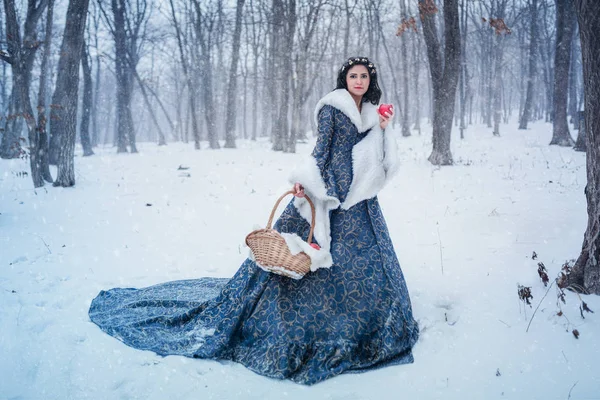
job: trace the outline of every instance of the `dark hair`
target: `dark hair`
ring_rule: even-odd
[[[356,65],[364,65],[369,72],[370,80],[369,86],[365,94],[363,95],[362,102],[369,102],[375,105],[379,103],[382,93],[381,89],[379,87],[377,77],[377,72],[374,63],[366,57],[351,57],[342,65],[338,73],[337,84],[336,89],[344,89],[348,90],[346,78],[349,70]]]

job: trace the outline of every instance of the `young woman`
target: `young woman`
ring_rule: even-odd
[[[393,115],[379,116],[376,107],[381,97],[375,65],[365,57],[354,57],[347,60],[339,70],[337,89],[319,100],[315,112],[318,128],[318,138],[314,151],[305,164],[290,175],[297,196],[290,202],[274,226],[278,231],[307,237],[311,212],[303,196],[308,193],[315,203],[317,214],[314,236],[321,249],[313,259],[313,272],[298,280],[263,271],[251,258],[247,259],[232,279],[206,278],[166,283],[142,289],[114,289],[102,292],[93,300],[89,313],[91,320],[103,330],[133,347],[167,355],[177,354],[191,357],[233,360],[262,375],[307,384],[313,384],[345,372],[359,372],[388,365],[413,362],[412,349],[418,337],[418,327],[413,317],[408,291],[376,195],[397,171],[396,142],[384,131]]]

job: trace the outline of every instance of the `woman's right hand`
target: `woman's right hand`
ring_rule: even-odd
[[[299,183],[295,183],[293,187],[294,196],[298,197],[302,197],[301,198],[305,196],[304,187]]]

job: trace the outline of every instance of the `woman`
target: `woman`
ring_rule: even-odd
[[[286,208],[274,227],[279,231],[306,237],[309,229],[310,211],[303,196],[309,193],[317,208],[317,224],[314,236],[321,248],[319,257],[313,259],[313,271],[299,281],[264,271],[249,257],[231,280],[210,278],[170,282],[142,289],[115,289],[101,292],[90,307],[89,316],[103,330],[131,346],[165,355],[177,354],[191,357],[233,360],[262,375],[307,384],[313,384],[345,372],[358,372],[387,365],[413,362],[412,348],[418,337],[418,328],[413,316],[408,292],[376,195],[396,171],[396,142],[387,136],[385,129],[392,115],[378,116],[376,108],[381,95],[375,66],[366,57],[356,57],[346,61],[340,70],[336,89],[318,102],[315,113],[318,121],[318,142],[308,162],[292,174],[296,197]]]

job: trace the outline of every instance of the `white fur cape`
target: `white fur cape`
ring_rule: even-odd
[[[316,219],[314,236],[321,246],[321,250],[317,251],[318,257],[312,253],[306,252],[311,258],[312,265],[311,270],[330,267],[333,263],[330,253],[331,240],[329,211],[340,207],[346,210],[364,200],[374,197],[396,173],[398,168],[396,140],[390,136],[391,132],[386,133],[381,130],[376,106],[370,103],[363,103],[360,114],[355,102],[348,91],[344,89],[337,89],[323,97],[317,104],[314,115],[318,127],[318,113],[324,105],[330,105],[344,113],[357,128],[359,133],[370,130],[366,137],[354,146],[352,151],[353,179],[347,197],[341,205],[339,199],[327,195],[327,190],[315,159],[311,156],[307,157],[304,163],[294,169],[289,177],[289,182],[293,184],[297,182],[302,184],[314,203],[316,210]],[[294,204],[302,217],[310,223],[311,219],[311,211],[308,202],[302,198],[295,198]],[[289,245],[291,240],[303,241],[296,234],[296,238],[285,238]]]

